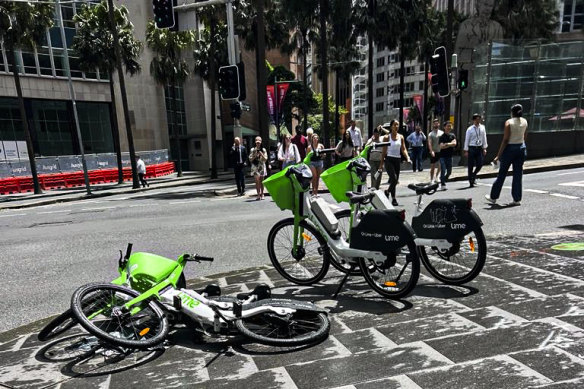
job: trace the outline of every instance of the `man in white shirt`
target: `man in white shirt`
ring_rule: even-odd
[[[471,187],[475,186],[476,178],[483,165],[483,159],[487,152],[487,147],[488,147],[485,127],[480,123],[482,118],[480,114],[476,113],[472,116],[473,124],[467,129],[465,138],[464,149],[465,157],[467,157],[468,169],[468,179]]]
[[[350,121],[349,119],[349,126],[348,131],[351,137],[354,146],[357,152],[361,151],[363,146],[363,142],[361,132],[359,128],[355,126],[355,121],[351,119]]]
[[[146,172],[146,167],[145,163],[138,154],[137,156],[136,154],[135,158],[137,162],[137,171],[140,183],[141,183],[143,188],[144,187],[149,186],[145,178]]]

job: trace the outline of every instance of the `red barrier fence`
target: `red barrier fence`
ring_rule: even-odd
[[[85,185],[84,175],[82,171],[79,172],[39,175],[40,186],[43,190],[75,187]],[[32,177],[15,177],[0,179],[0,195],[27,192],[31,192],[34,190]],[[104,170],[93,170],[88,172],[90,184],[94,184],[114,182],[118,182],[118,169],[108,169]],[[175,171],[173,161],[159,164],[147,166],[146,173],[146,178],[153,178],[171,174]],[[123,175],[124,181],[132,181],[132,176],[131,167],[123,168]]]

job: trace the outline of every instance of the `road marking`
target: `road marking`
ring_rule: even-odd
[[[557,193],[550,193],[551,196],[559,197],[569,199],[575,199],[575,200],[579,199],[579,197],[568,195]]]
[[[570,175],[577,174],[581,174],[584,172],[582,171],[577,171],[575,172],[560,173],[556,175],[558,176]]]
[[[548,191],[533,189],[525,189],[526,192],[529,192],[541,194],[547,194],[550,192]]]
[[[0,215],[0,217],[7,217],[20,216],[24,216],[28,214],[25,213],[19,213],[21,214],[16,214],[4,215]]]
[[[580,187],[584,187],[584,181],[578,181],[574,182],[563,183],[557,184],[560,186],[571,186]]]
[[[201,202],[201,200],[187,200],[183,201],[172,201],[167,204],[171,205],[180,204],[197,203]]]
[[[40,212],[38,213],[40,214],[49,214],[60,213],[71,212],[71,210],[69,209],[65,210],[50,211]]]
[[[80,209],[83,211],[90,211],[99,210],[114,209],[118,207],[113,206],[111,207],[104,207],[90,208],[86,208]]]

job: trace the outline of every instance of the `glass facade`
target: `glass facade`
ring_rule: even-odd
[[[21,73],[33,76],[66,78],[64,67],[63,58],[64,47],[61,37],[59,24],[57,16],[54,17],[54,26],[47,30],[43,41],[33,52],[16,50],[17,63]],[[77,11],[86,3],[91,3],[97,1],[85,1],[87,2],[70,3],[62,4],[61,7],[66,40],[66,47],[68,50],[72,78],[91,80],[109,80],[108,75],[98,71],[92,72],[83,72],[79,69],[78,60],[73,54],[70,49],[76,32],[73,18]],[[3,46],[0,53],[0,73],[12,72],[13,58],[8,58]]]
[[[491,133],[503,133],[503,124],[510,116],[510,107],[516,103],[522,104],[524,109],[524,117],[528,120],[530,132],[542,132],[584,129],[584,112],[582,102],[584,63],[584,41],[516,46],[504,43],[494,43],[476,48],[477,62],[474,68],[471,111],[483,113],[486,125]]]
[[[184,90],[182,86],[175,86],[175,96],[176,100],[174,109],[177,113],[177,115],[174,114],[170,91],[171,86],[166,86],[164,91],[169,134],[172,140],[175,133],[175,126],[177,126],[177,132],[179,136],[185,136],[187,133],[185,106],[184,97]]]

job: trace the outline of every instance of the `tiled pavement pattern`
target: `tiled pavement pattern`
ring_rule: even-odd
[[[174,387],[205,388],[480,388],[584,388],[584,256],[581,252],[555,251],[549,248],[555,243],[584,241],[584,234],[567,231],[564,235],[503,238],[489,241],[489,254],[483,275],[465,287],[453,287],[442,285],[423,275],[414,293],[403,301],[394,302],[377,297],[360,278],[352,278],[336,300],[330,297],[340,276],[331,270],[323,283],[309,287],[290,286],[269,266],[241,272],[216,275],[225,294],[251,290],[258,282],[272,285],[274,294],[312,300],[329,309],[332,322],[331,334],[327,340],[313,347],[290,350],[257,345],[239,337],[197,339],[187,330],[179,329],[170,337],[173,345],[154,354],[130,357],[116,363],[99,365],[97,360],[80,363],[73,361],[50,361],[50,349],[58,348],[61,341],[43,344],[36,341],[36,332],[44,323],[36,323],[0,335],[0,382],[7,387],[114,388],[161,388]],[[212,281],[207,279],[190,282],[194,286]]]

